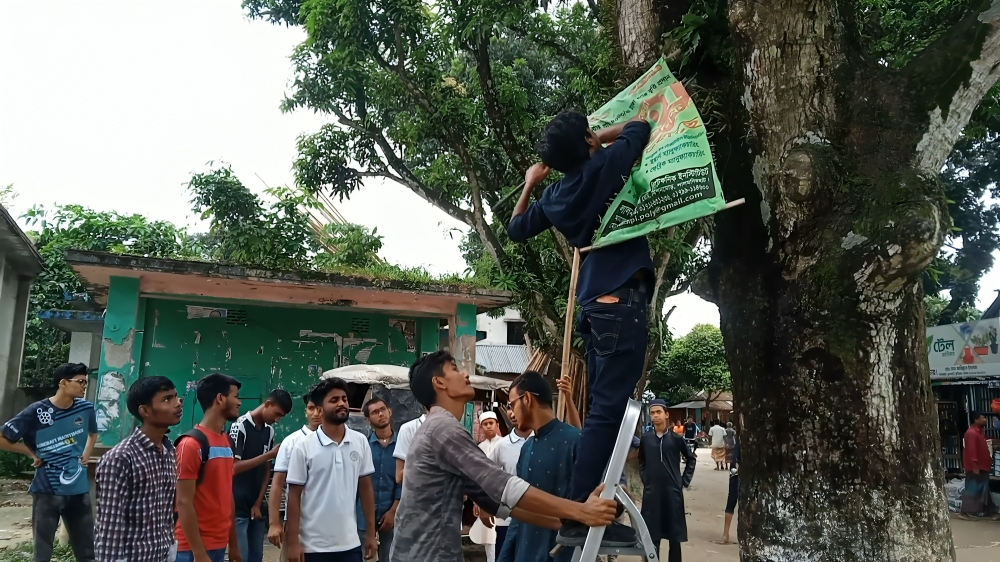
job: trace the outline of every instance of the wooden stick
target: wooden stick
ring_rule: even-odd
[[[740,198],[733,201],[727,203],[723,210],[732,208],[741,205],[745,203],[745,198]],[[593,250],[593,246],[590,246],[579,249],[579,253],[586,253]]]
[[[569,377],[572,384],[572,371],[570,364],[572,357],[572,333],[574,321],[575,305],[581,257],[581,249],[575,248],[574,253],[569,292],[566,310],[566,317],[564,327],[564,334],[561,370],[561,377]],[[560,420],[564,420],[566,412],[565,400],[572,400],[573,396],[560,391],[557,415]]]

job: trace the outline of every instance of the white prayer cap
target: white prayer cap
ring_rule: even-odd
[[[486,420],[489,419],[498,420],[497,414],[492,411],[484,411],[479,418],[480,423],[482,423]]]

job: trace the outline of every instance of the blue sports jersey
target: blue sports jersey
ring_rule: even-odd
[[[89,492],[89,482],[86,468],[80,463],[89,435],[98,431],[93,403],[77,398],[71,408],[59,409],[47,398],[31,405],[5,424],[2,430],[4,436],[12,442],[24,439],[25,445],[46,463],[37,470],[28,492],[61,495],[75,495]]]

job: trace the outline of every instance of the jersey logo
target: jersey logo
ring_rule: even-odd
[[[68,476],[67,475],[67,469],[65,469],[61,472],[59,476],[59,480],[62,485],[69,485],[76,481],[82,472],[83,470],[83,466],[78,464],[74,473]]]
[[[359,461],[360,457],[359,453],[357,451],[353,451],[350,453],[350,457],[351,461],[355,462]]]
[[[74,423],[76,427],[82,427],[84,423],[83,417],[79,415],[74,418]]]
[[[46,410],[39,408],[36,411],[39,423],[43,425],[53,425],[54,422],[52,416],[54,409],[50,407]]]

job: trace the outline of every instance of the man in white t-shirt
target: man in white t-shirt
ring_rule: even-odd
[[[285,500],[287,492],[286,477],[289,460],[296,444],[305,436],[312,434],[321,423],[323,412],[320,406],[311,402],[309,393],[304,398],[307,424],[286,437],[276,457],[273,471],[274,475],[268,500],[268,506],[269,528],[267,537],[270,543],[277,547],[281,548],[280,562],[287,562],[287,542],[285,538],[284,518],[286,509]]]
[[[377,549],[374,494],[371,479],[374,469],[368,437],[345,426],[349,418],[348,387],[344,379],[330,378],[319,382],[310,392],[312,402],[320,404],[323,410],[323,421],[316,431],[300,439],[291,455],[286,479],[289,486],[287,512],[288,560],[298,562],[357,562],[374,557]],[[361,544],[355,512],[355,501],[360,497],[363,509],[366,529],[365,545]]]
[[[497,531],[495,530],[492,517],[486,517],[476,521],[470,530],[469,537],[474,543],[484,545],[487,562],[495,562],[497,538]],[[498,434],[499,427],[496,413],[489,411],[483,411],[479,418],[480,425],[484,438],[478,445],[479,449],[489,458],[495,448],[504,438]],[[474,513],[476,517],[480,517],[478,506],[474,506]]]
[[[711,440],[712,457],[716,464],[715,470],[725,470],[726,456],[726,446],[725,441],[726,431],[718,420],[712,421],[712,427],[709,432]]]
[[[396,481],[402,484],[407,451],[417,431],[422,425],[427,417],[426,413],[418,418],[410,421],[401,426],[396,441],[396,447],[393,455],[396,460]]]

